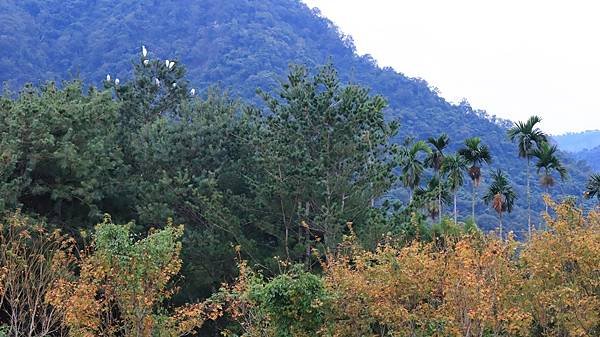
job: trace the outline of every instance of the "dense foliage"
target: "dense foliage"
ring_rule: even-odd
[[[584,216],[579,209],[568,203],[554,205],[556,217],[547,219],[550,231],[537,233],[526,244],[520,244],[509,237],[507,241],[477,232],[446,236],[443,244],[416,242],[400,247],[393,242],[382,243],[375,251],[363,250],[351,236],[323,262],[323,272],[320,283],[312,276],[298,272],[296,267],[269,281],[258,278],[242,264],[242,273],[234,285],[223,289],[216,298],[223,299],[225,313],[236,322],[226,333],[232,336],[289,336],[280,332],[280,320],[293,313],[293,323],[287,322],[286,327],[309,326],[293,336],[572,336],[596,336],[600,331],[600,284],[598,276],[600,261],[600,219],[597,211]],[[265,301],[255,295],[258,288],[263,297],[266,289],[276,289],[277,299]],[[311,310],[302,311],[306,304],[286,308],[291,302],[312,303]],[[304,287],[305,291],[298,292],[298,287]]]
[[[7,81],[15,88],[28,81],[41,82],[51,79],[61,80],[77,77],[88,83],[101,83],[107,73],[122,80],[133,77],[129,71],[131,62],[139,59],[139,45],[146,44],[151,57],[166,57],[188,65],[190,83],[203,92],[217,82],[233,94],[258,104],[263,102],[254,92],[258,86],[271,93],[277,89],[279,80],[284,78],[290,63],[304,64],[311,69],[330,60],[340,72],[340,80],[371,88],[374,93],[384,95],[389,103],[385,110],[386,120],[400,120],[402,127],[392,140],[399,145],[408,135],[423,140],[447,132],[450,140],[448,151],[457,150],[465,138],[479,136],[496,157],[496,165],[512,177],[518,195],[525,196],[526,174],[525,163],[514,160],[518,153],[505,136],[507,122],[473,109],[465,102],[458,105],[448,104],[425,80],[409,78],[389,68],[380,69],[369,55],[357,56],[351,38],[340,33],[332,23],[297,0],[276,0],[260,1],[230,0],[226,1],[206,0],[192,2],[179,0],[151,1],[75,1],[9,0],[0,2],[0,51],[0,81]],[[580,195],[590,171],[561,153],[560,157],[570,172],[570,179],[560,183],[551,191],[553,196]],[[511,215],[507,216],[507,228],[522,234],[528,198],[519,198]],[[457,193],[458,218],[463,220],[470,216],[471,188],[467,185]],[[478,200],[475,207],[484,228],[490,229],[495,213]],[[542,209],[541,196],[543,188],[532,185],[532,209]],[[395,198],[408,201],[407,190],[397,189],[390,194]],[[540,212],[532,212],[532,224],[540,224]],[[482,189],[488,185],[489,171],[483,171]]]

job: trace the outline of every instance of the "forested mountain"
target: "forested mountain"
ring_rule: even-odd
[[[600,130],[595,130],[591,131],[587,131],[575,133],[568,133],[561,135],[557,135],[552,137],[556,142],[561,150],[572,152],[576,152],[587,149],[590,150],[595,147],[600,146]]]
[[[600,171],[600,146],[596,146],[595,148],[582,150],[573,154],[576,158],[583,161],[592,168],[596,172]]]
[[[78,0],[4,0],[0,4],[0,79],[15,89],[24,83],[79,78],[85,83],[100,84],[107,74],[124,79],[131,78],[131,63],[139,58],[140,45],[146,45],[151,56],[180,62],[186,65],[191,85],[203,92],[212,85],[217,85],[248,102],[257,103],[261,101],[256,94],[256,87],[271,91],[285,75],[291,63],[305,64],[310,69],[330,61],[336,68],[342,81],[360,84],[370,88],[372,93],[383,95],[387,99],[386,119],[400,121],[400,130],[394,141],[400,143],[408,136],[423,139],[446,132],[451,139],[450,150],[456,150],[467,137],[478,136],[489,146],[493,157],[493,167],[506,170],[517,187],[518,198],[513,213],[507,217],[508,229],[523,230],[525,215],[525,161],[518,159],[516,146],[506,138],[506,130],[510,123],[471,108],[467,102],[455,106],[442,99],[424,79],[408,77],[390,68],[380,68],[369,55],[357,56],[351,37],[342,34],[333,23],[297,0],[202,0],[198,1],[168,0],[155,1],[111,0],[82,1]],[[562,158],[569,170],[569,179],[553,188],[555,196],[582,195],[588,168],[576,166],[571,158],[563,153]],[[496,220],[491,209],[478,201],[476,213],[485,214],[478,219],[484,229],[495,227]],[[460,218],[466,218],[470,208],[470,188],[468,184],[459,194]],[[534,183],[534,210],[542,210],[540,188]],[[398,187],[390,196],[407,200],[407,190]],[[491,167],[483,167],[483,189],[486,185]],[[411,32],[399,32],[399,39],[390,43],[402,43],[402,36]]]

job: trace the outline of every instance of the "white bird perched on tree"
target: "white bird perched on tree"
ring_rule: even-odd
[[[146,67],[149,63],[149,59],[148,61],[147,59],[143,61],[143,63]]]
[[[177,87],[177,83],[175,81],[172,85],[173,88],[176,88]]]
[[[115,85],[119,85],[120,81],[117,77],[115,80]]]
[[[174,61],[171,61],[168,67],[170,69],[172,69],[174,67],[175,63]]]
[[[147,50],[145,46],[143,44],[142,47],[142,56],[145,58],[147,55]]]
[[[156,86],[160,86],[160,81],[157,77],[156,79],[155,77],[154,82]]]
[[[165,65],[168,69],[170,63],[171,62],[167,59],[166,61],[165,59]]]
[[[109,81],[110,83],[111,78],[109,74],[107,74],[106,77],[106,81]]]
[[[196,92],[194,88],[193,87],[190,91],[191,96],[194,96]]]

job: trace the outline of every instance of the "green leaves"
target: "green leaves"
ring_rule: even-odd
[[[363,218],[371,203],[392,185],[391,169],[393,164],[388,160],[392,147],[387,140],[396,133],[396,123],[386,123],[383,117],[384,99],[379,96],[371,96],[366,88],[354,85],[342,86],[332,65],[325,65],[312,77],[304,67],[293,67],[277,98],[268,94],[262,93],[270,112],[255,113],[252,124],[258,126],[254,138],[259,170],[254,178],[258,198],[272,218],[270,222],[277,223],[276,235],[284,242],[286,253],[291,245],[289,235],[290,230],[307,231],[297,239],[307,244],[316,236],[329,247],[333,247],[339,241],[348,221],[357,221]],[[298,227],[303,220],[307,226],[303,229]]]
[[[0,173],[0,197],[4,202],[4,207],[21,207],[47,216],[52,221],[64,221],[72,225],[90,217],[99,220],[101,203],[114,196],[118,189],[117,178],[122,158],[116,142],[117,105],[111,98],[109,94],[90,89],[87,95],[83,93],[82,83],[77,82],[65,83],[64,89],[59,89],[51,82],[37,90],[27,85],[11,104],[2,104],[0,111],[1,156]]]
[[[286,273],[280,275],[265,283],[255,283],[250,286],[250,298],[257,306],[266,311],[278,337],[307,336],[315,336],[325,322],[330,296],[326,291],[323,279],[316,275],[303,271],[303,266],[295,265]]]

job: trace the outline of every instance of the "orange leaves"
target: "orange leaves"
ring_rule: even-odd
[[[531,324],[531,316],[521,308],[518,293],[523,281],[515,259],[516,243],[512,241],[504,242],[494,238],[484,238],[466,236],[448,244],[447,248],[440,251],[431,245],[415,242],[406,247],[396,248],[389,244],[381,246],[374,253],[354,248],[349,254],[330,257],[325,265],[325,281],[335,300],[331,331],[336,331],[336,336],[352,336],[358,331],[363,335],[384,334],[397,335],[474,336],[495,332],[512,331],[517,334],[528,330]]]
[[[534,317],[539,330],[549,336],[567,335],[572,336],[589,336],[600,327],[600,220],[596,211],[592,211],[586,218],[573,204],[565,203],[558,205],[551,203],[556,213],[555,218],[547,218],[550,231],[536,233],[523,251],[521,259],[528,277],[525,287],[525,302]]]

